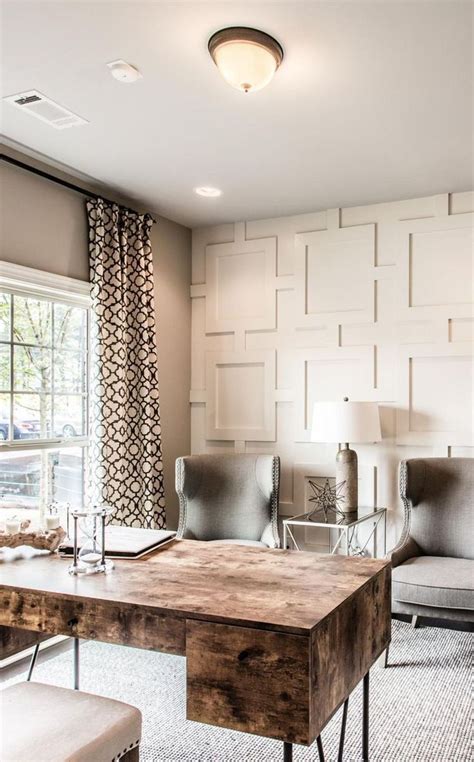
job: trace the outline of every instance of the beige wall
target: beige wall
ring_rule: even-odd
[[[398,496],[397,467],[400,459],[433,456],[473,456],[472,413],[472,348],[473,326],[472,234],[474,194],[466,192],[396,202],[203,228],[193,231],[192,446],[192,452],[257,452],[278,454],[282,457],[281,514],[294,515],[304,511],[310,491],[309,478],[333,477],[336,445],[312,444],[309,439],[313,401],[337,399],[379,401],[383,428],[383,443],[358,445],[361,503],[389,507],[389,547],[395,543],[402,522],[402,507]],[[327,544],[327,530],[307,530],[306,541],[320,550]],[[362,531],[358,532],[361,544],[367,539]]]
[[[2,198],[1,209],[1,259],[17,264],[83,280],[88,280],[87,226],[83,196],[11,165],[2,162],[0,166]],[[18,157],[22,160],[28,162],[28,157]]]
[[[154,215],[158,222],[153,226],[152,235],[156,287],[155,291],[158,333],[160,394],[163,436],[163,452],[168,526],[177,526],[178,505],[174,487],[174,464],[176,457],[190,452],[190,425],[189,402],[190,374],[190,334],[191,304],[189,296],[191,269],[191,230],[165,218]],[[87,223],[83,196],[23,170],[1,162],[1,260],[83,280],[88,280]],[[75,178],[70,178],[7,148],[5,152],[25,162],[34,164],[76,183]],[[126,203],[124,198],[115,196],[103,189],[104,195]]]
[[[163,450],[168,526],[177,529],[178,515],[178,502],[174,487],[175,479],[175,461],[177,457],[190,453],[190,412],[189,397],[190,383],[191,301],[189,297],[189,288],[191,273],[191,233],[189,229],[164,218],[159,218],[152,231],[152,242],[154,255],[155,297],[158,331],[159,377],[163,439]]]

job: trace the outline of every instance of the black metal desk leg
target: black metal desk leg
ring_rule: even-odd
[[[80,643],[79,638],[74,638],[73,646],[74,648],[74,690],[79,690],[79,649]]]
[[[26,680],[30,682],[32,675],[33,671],[36,661],[39,649],[40,644],[39,642],[35,645],[34,649],[30,662],[28,673]]]
[[[368,672],[363,679],[363,725],[362,744],[363,758],[364,762],[368,762],[369,758],[369,677],[370,673]]]
[[[325,762],[325,760],[322,742],[321,736],[319,735],[316,740],[317,741],[317,745],[319,757],[320,762]]]
[[[348,709],[349,698],[347,698],[343,706],[343,710],[341,726],[340,739],[338,757],[338,762],[343,762],[343,753],[345,737],[346,726]]]
[[[293,758],[293,747],[292,743],[286,742],[284,742],[283,747],[283,758],[284,762],[292,762]]]

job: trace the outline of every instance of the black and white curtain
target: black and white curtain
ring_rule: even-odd
[[[150,237],[152,218],[101,200],[88,200],[90,271],[92,305],[91,314],[91,355],[89,479],[90,497],[93,502],[106,502],[115,507],[112,523],[138,527],[161,528],[165,527],[165,509],[159,401],[152,251]]]

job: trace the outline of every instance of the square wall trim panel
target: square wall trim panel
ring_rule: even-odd
[[[206,357],[206,382],[207,392],[206,415],[206,439],[218,440],[275,441],[275,350],[257,351],[227,352],[207,352]]]
[[[206,333],[212,333],[242,330],[274,329],[276,325],[276,238],[267,238],[253,241],[241,240],[232,243],[214,244],[206,246]]]

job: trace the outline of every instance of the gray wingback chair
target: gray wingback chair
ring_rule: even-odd
[[[280,547],[277,519],[278,514],[280,461],[277,456],[245,454],[207,455],[179,457],[176,462],[176,491],[179,498],[180,512],[177,538],[233,543],[276,548]]]
[[[405,507],[405,523],[400,541],[390,555],[392,562],[392,612],[411,615],[415,626],[418,616],[449,619],[455,621],[474,621],[474,564],[473,517],[474,491],[473,485],[474,469],[474,459],[462,458],[409,459],[400,463],[400,493]]]

